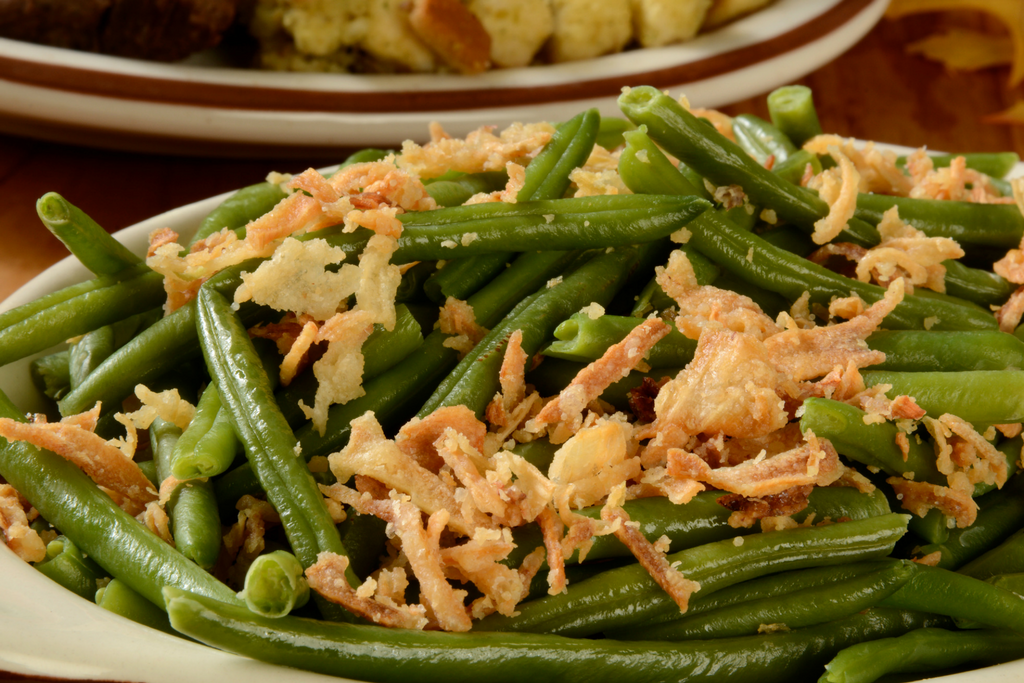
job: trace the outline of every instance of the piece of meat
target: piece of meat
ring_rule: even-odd
[[[222,35],[233,23],[242,0],[62,0],[0,0],[0,36],[59,47],[158,61],[176,61],[218,44]]]

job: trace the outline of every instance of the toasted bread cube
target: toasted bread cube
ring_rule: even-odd
[[[480,20],[491,39],[491,60],[495,66],[505,68],[528,66],[554,31],[554,18],[549,0],[523,0],[513,3],[503,0],[469,0],[468,8]]]

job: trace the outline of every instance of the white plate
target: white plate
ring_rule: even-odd
[[[269,665],[226,653],[144,627],[113,614],[63,589],[14,555],[6,546],[0,545],[0,677],[6,672],[22,676],[80,680],[129,681],[135,683],[219,683],[244,680],[248,683],[281,683],[282,676],[296,683],[346,680]],[[167,212],[117,233],[118,238],[137,253],[144,253],[149,232],[166,226],[188,237],[208,213],[228,195],[221,195]],[[12,295],[0,307],[1,311],[33,300],[46,293],[88,278],[90,274],[71,256],[46,270]],[[43,405],[29,378],[26,359],[0,369],[0,386],[21,409],[36,410]],[[930,680],[946,683],[1015,683],[1024,680],[1024,659],[1010,663]],[[1024,163],[1015,170],[1014,175],[1024,174]],[[911,150],[892,147],[902,154]]]
[[[889,0],[777,0],[767,8],[678,46],[634,51],[574,63],[494,71],[474,76],[430,75],[357,76],[332,74],[282,73],[203,66],[198,63],[160,64],[72,51],[0,39],[0,131],[43,137],[64,142],[173,153],[252,155],[274,153],[329,155],[338,148],[394,145],[406,139],[423,139],[430,121],[443,120],[450,133],[460,136],[485,123],[503,126],[515,121],[562,120],[592,105],[606,114],[618,115],[615,99],[623,86],[644,84],[684,91],[695,106],[720,106],[762,93],[799,78],[835,58],[867,33],[880,18]]]

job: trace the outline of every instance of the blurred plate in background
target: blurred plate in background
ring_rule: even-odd
[[[272,72],[224,67],[208,57],[172,64],[152,63],[0,39],[0,131],[61,142],[149,152],[233,156],[305,155],[323,158],[354,147],[397,145],[406,139],[425,140],[429,122],[442,119],[448,132],[458,137],[483,124],[506,125],[515,121],[561,120],[594,105],[607,115],[618,115],[615,100],[623,86],[647,84],[685,94],[695,106],[714,107],[745,99],[802,77],[847,50],[878,22],[889,0],[777,0],[769,7],[681,45],[626,52],[585,61],[486,72],[475,76],[439,75],[352,75]]]

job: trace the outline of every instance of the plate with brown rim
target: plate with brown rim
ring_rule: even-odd
[[[477,75],[361,75],[271,72],[230,67],[209,54],[179,63],[163,64],[68,50],[0,38],[0,131],[70,143],[160,153],[239,156],[302,155],[324,158],[355,147],[395,145],[406,139],[422,137],[431,121],[443,120],[448,132],[459,137],[485,123],[502,127],[516,121],[561,120],[587,107],[598,107],[604,115],[618,115],[615,100],[623,87],[644,84],[684,93],[695,106],[716,107],[753,96],[797,79],[835,58],[865,35],[882,16],[888,0],[777,0],[762,10],[680,45],[631,51],[578,62],[491,71]]]

